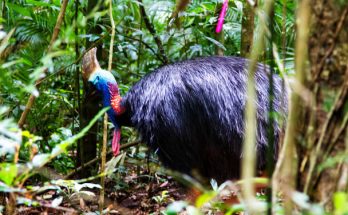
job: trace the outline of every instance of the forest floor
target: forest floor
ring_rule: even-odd
[[[127,175],[119,177],[119,180],[111,179],[106,179],[105,186],[104,212],[107,214],[164,214],[162,213],[170,203],[180,200],[186,200],[187,189],[169,176],[154,173],[148,174],[146,169],[141,168],[141,174],[136,174],[136,171],[128,171]],[[94,195],[66,195],[61,203],[58,207],[52,207],[54,198],[57,198],[58,194],[55,190],[49,191],[44,193],[39,196],[35,196],[35,200],[39,200],[40,204],[36,206],[32,205],[24,204],[16,208],[16,214],[24,215],[39,214],[86,214],[90,215],[95,214],[100,214],[98,209],[99,193],[99,189],[88,189],[87,193],[91,191]],[[98,184],[99,180],[98,179],[92,182]]]

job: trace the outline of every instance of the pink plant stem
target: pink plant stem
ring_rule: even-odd
[[[220,33],[223,27],[224,20],[228,6],[228,0],[224,0],[224,2],[219,16],[218,21],[216,28],[216,33]]]

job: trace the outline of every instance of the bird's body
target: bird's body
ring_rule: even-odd
[[[187,173],[196,172],[207,178],[214,178],[220,181],[239,177],[241,154],[244,132],[244,110],[246,102],[246,85],[247,75],[245,59],[233,57],[208,57],[176,63],[160,68],[146,76],[133,86],[123,98],[122,104],[129,113],[127,113],[131,123],[139,132],[144,141],[155,151],[166,166]],[[269,84],[268,71],[263,65],[259,64],[257,70],[255,78],[257,95],[257,133],[258,169],[264,169],[266,162],[267,141],[268,101],[268,88]],[[274,102],[274,111],[285,113],[285,108],[281,108],[281,81],[280,77],[274,77],[274,92],[276,96]],[[277,143],[281,128],[275,123],[275,143],[272,147],[277,151]]]
[[[162,67],[147,75],[134,85],[118,104],[124,109],[111,121],[117,121],[117,128],[124,124],[133,126],[137,129],[145,143],[158,154],[161,161],[167,166],[175,170],[190,174],[195,173],[207,178],[213,178],[221,182],[227,179],[238,178],[240,173],[240,165],[242,154],[242,147],[244,135],[244,111],[246,102],[247,60],[236,57],[207,57],[175,63]],[[266,153],[268,145],[267,136],[267,126],[269,106],[268,95],[269,82],[268,75],[269,71],[264,65],[258,64],[255,77],[257,101],[255,101],[257,112],[257,166],[260,171],[266,164]],[[287,111],[286,93],[282,91],[280,77],[274,76],[274,95],[273,110],[283,115]],[[281,128],[275,122],[274,127],[274,143],[271,147],[276,151]],[[272,161],[276,160],[275,154]],[[111,105],[116,112],[115,106]]]

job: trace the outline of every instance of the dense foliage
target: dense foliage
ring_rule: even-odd
[[[111,29],[107,1],[91,10],[88,6],[97,1],[77,0],[68,2],[58,39],[52,43],[51,39],[61,7],[61,0],[15,0],[2,1],[0,23],[0,153],[0,191],[5,193],[10,206],[14,204],[39,206],[45,204],[35,197],[46,190],[56,190],[58,194],[51,203],[52,208],[58,207],[64,198],[68,198],[75,193],[79,194],[94,195],[81,188],[95,189],[101,186],[80,181],[70,181],[68,185],[63,181],[53,181],[54,176],[38,171],[44,165],[57,173],[66,174],[77,168],[77,140],[81,138],[93,124],[83,128],[80,115],[81,111],[80,107],[84,105],[84,84],[80,76],[80,60],[85,51],[94,46],[99,46],[102,50],[99,61],[103,68],[107,68]],[[172,0],[155,1],[143,0],[147,15],[163,47],[163,51],[146,25],[137,0],[112,0],[112,13],[116,26],[112,70],[123,95],[137,81],[146,74],[169,61],[173,62],[203,56],[217,55],[217,49],[223,50],[224,55],[240,56],[243,5],[248,1],[230,0],[223,30],[223,40],[214,33],[221,0],[206,1],[192,0],[185,10],[180,11],[177,19],[171,19],[177,4]],[[283,76],[292,76],[294,71],[295,18],[296,1],[275,1],[274,12],[273,39],[274,59],[268,55],[270,51],[266,48],[261,54],[260,61],[269,64],[274,61],[276,72]],[[146,169],[145,161],[146,151],[144,147],[132,147],[113,163],[118,173],[111,176],[116,191],[128,188],[122,177],[140,169],[135,166],[141,166]],[[194,208],[186,202],[177,202],[166,209],[168,214],[183,208],[193,214],[207,202],[216,197],[221,189],[213,182],[213,189],[200,196]],[[33,107],[30,111],[23,129],[18,128],[17,123],[25,107],[30,94],[37,96]],[[323,212],[322,207],[308,203],[307,196],[299,193],[296,200],[303,203],[298,205],[313,214]],[[243,209],[242,205],[223,206],[214,203],[212,211],[219,210],[233,212]],[[125,127],[123,134],[123,142],[134,142],[137,138],[135,131]],[[151,154],[150,159],[153,171],[158,173],[161,182],[168,180],[159,169],[157,159]],[[165,192],[153,198],[154,202],[167,204],[172,201]],[[336,208],[342,212],[342,204],[346,203],[346,195],[338,193],[337,197]],[[259,38],[257,29],[264,23],[256,18],[254,40]],[[93,120],[101,125],[101,112]],[[262,17],[263,10],[257,9],[255,17]],[[98,132],[98,139],[102,142],[102,132]],[[1,200],[0,204],[5,207],[6,201]],[[91,29],[98,29],[98,33],[92,33]],[[144,173],[145,177],[154,177]],[[259,199],[265,199],[262,194]]]

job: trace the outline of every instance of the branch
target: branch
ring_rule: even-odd
[[[141,16],[143,19],[146,27],[153,37],[157,45],[161,56],[165,64],[168,64],[169,62],[169,61],[165,53],[162,42],[158,36],[154,27],[150,21],[146,13],[142,0],[138,0],[139,4],[139,8],[140,10]]]
[[[52,36],[47,52],[49,52],[52,50],[54,42],[55,42],[59,34],[60,29],[65,13],[68,2],[68,0],[63,0],[63,1],[60,12],[58,16],[57,20]],[[27,116],[33,105],[36,98],[32,93],[29,98],[25,108],[22,114],[18,123],[19,128],[22,128],[26,120]],[[41,79],[40,79],[36,81],[36,83],[40,82]],[[36,85],[37,89],[39,86],[37,83]],[[45,73],[47,72],[47,68],[44,72]]]

